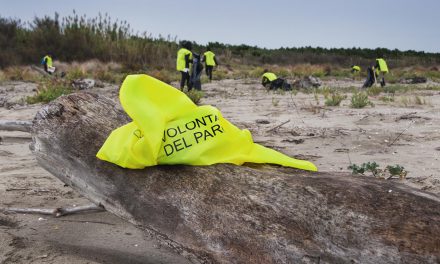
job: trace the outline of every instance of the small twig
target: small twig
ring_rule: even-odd
[[[284,122],[279,125],[276,126],[266,131],[266,132],[270,132],[275,130],[284,125],[290,122],[290,120],[288,120]]]
[[[302,119],[298,110],[298,108],[295,102],[294,101],[292,93],[290,93],[290,96],[293,106],[294,104],[295,110],[296,111],[298,116],[303,124],[305,124],[304,120]]]
[[[26,188],[7,188],[6,191],[25,191],[30,190],[32,189]]]
[[[102,205],[91,204],[87,205],[74,207],[64,207],[51,209],[37,208],[8,208],[4,209],[4,211],[9,212],[20,213],[31,214],[35,214],[52,215],[55,217],[59,217],[80,212],[89,211],[103,211],[105,210]]]
[[[105,222],[99,221],[79,220],[59,220],[65,222],[83,223],[92,223],[96,224],[113,225],[113,226],[116,224]]]
[[[397,141],[399,137],[411,127],[414,122],[415,121],[411,121],[408,127],[403,130],[389,145],[388,143],[388,147],[390,147]]]

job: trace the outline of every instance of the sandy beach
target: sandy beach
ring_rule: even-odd
[[[325,97],[321,94],[268,91],[255,79],[216,81],[203,85],[204,96],[200,104],[210,104],[220,109],[224,117],[240,128],[250,130],[256,142],[294,157],[313,161],[320,171],[347,172],[349,165],[376,161],[382,169],[389,165],[402,165],[408,173],[405,179],[393,178],[387,181],[397,181],[431,193],[440,194],[440,91],[430,90],[429,86],[440,85],[436,83],[421,84],[413,91],[395,95],[394,102],[384,102],[377,96],[369,98],[375,104],[358,110],[350,107],[350,92],[340,106],[328,107],[324,105]],[[130,224],[106,212],[84,213],[57,218],[33,214],[0,213],[0,263],[189,263],[185,258],[160,245],[156,240]],[[23,208],[51,208],[83,205],[89,202],[39,166],[29,149],[31,138],[29,133],[13,131],[0,131],[0,208],[18,207]],[[31,121],[42,104],[25,105],[25,97],[35,94],[36,84],[21,82],[7,82],[0,85],[0,120]],[[343,89],[362,86],[362,82],[345,79],[324,81],[322,86]],[[106,85],[102,88],[94,88],[89,91],[109,96],[117,103],[118,85]],[[422,103],[417,103],[415,97],[422,98]],[[368,175],[355,177],[373,177]]]

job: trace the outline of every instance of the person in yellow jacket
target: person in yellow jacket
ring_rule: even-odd
[[[51,53],[47,53],[47,55],[43,57],[42,62],[41,62],[44,67],[44,69],[47,73],[51,74],[55,72],[56,68],[54,67],[53,66],[52,54]]]
[[[375,70],[376,80],[380,80],[381,87],[383,87],[386,85],[384,76],[389,72],[387,64],[385,60],[381,57],[376,59]]]
[[[182,45],[182,48],[180,48],[177,54],[176,69],[181,72],[181,74],[180,89],[183,91],[186,82],[186,84],[189,89],[190,85],[189,83],[190,79],[189,69],[190,67],[190,63],[192,63],[193,55],[191,51],[192,50],[192,46],[191,42],[187,41],[183,41],[181,45]]]
[[[204,55],[202,59],[202,62],[205,62],[205,66],[206,74],[209,78],[210,81],[212,81],[212,72],[214,67],[218,65],[218,63],[216,59],[215,54],[212,52],[210,47],[208,47],[206,53],[205,51]]]
[[[276,80],[277,78],[277,76],[273,73],[268,71],[268,69],[265,69],[262,76],[262,85],[265,87],[271,86],[272,82]]]
[[[274,73],[270,72],[266,69],[265,69],[263,74],[262,77],[262,85],[267,88],[276,90],[277,89],[291,90],[292,89],[291,84],[289,84],[286,80],[282,78],[278,78]]]
[[[361,67],[356,65],[352,65],[351,70],[352,73],[359,73],[361,71]]]

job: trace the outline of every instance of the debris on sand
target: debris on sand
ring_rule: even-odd
[[[298,88],[305,88],[303,89],[315,88],[319,87],[322,85],[322,81],[318,78],[313,76],[307,76],[300,80],[295,80],[292,84],[293,87]]]
[[[410,78],[405,78],[400,80],[399,82],[402,84],[414,84],[427,83],[428,79],[425,77],[412,77]]]
[[[76,79],[72,81],[72,87],[75,89],[81,90],[85,90],[92,89],[94,86],[95,88],[95,80],[86,78],[87,79]]]

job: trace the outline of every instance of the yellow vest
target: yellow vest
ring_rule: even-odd
[[[185,68],[185,56],[189,54],[189,59],[192,59],[192,52],[187,49],[183,48],[182,48],[178,51],[177,55],[176,68],[179,71],[183,71]]]
[[[216,64],[214,58],[215,54],[213,52],[209,51],[208,51],[204,53],[206,65],[209,66],[216,66]]]
[[[47,65],[48,67],[52,67],[53,64],[52,59],[50,56],[46,55],[43,59],[45,62],[47,58]]]
[[[386,61],[382,58],[379,58],[375,60],[378,62],[379,67],[378,71],[386,73],[388,73],[388,69]]]
[[[273,81],[278,78],[277,77],[275,74],[270,72],[265,72],[267,73],[264,73],[262,77],[266,77],[271,83]]]
[[[242,130],[238,128],[224,118],[219,110],[209,105],[197,106],[181,91],[147,75],[128,75],[121,86],[119,97],[123,108],[133,121],[114,130],[109,136],[97,154],[98,158],[118,165],[125,168],[139,169],[160,164],[170,164],[207,165],[218,163],[229,163],[240,165],[246,162],[259,163],[269,163],[313,171],[317,170],[316,166],[308,161],[294,159],[276,151],[254,143],[250,132],[246,129]]]
[[[361,69],[360,67],[355,65],[355,66],[352,67],[353,70],[358,72],[362,70]]]

